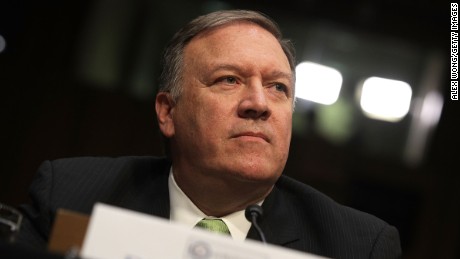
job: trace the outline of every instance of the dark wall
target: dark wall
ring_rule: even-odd
[[[117,10],[117,4],[132,8],[131,17],[125,21],[137,30],[127,30],[129,36],[121,42],[118,71],[111,81],[99,81],[81,75],[82,67],[94,65],[84,51],[91,39],[86,38],[89,32],[101,1],[80,0],[76,1],[47,2],[23,1],[3,1],[0,5],[0,33],[7,41],[6,50],[0,53],[1,131],[0,201],[16,206],[27,201],[27,188],[42,160],[73,156],[161,155],[163,151],[153,109],[154,91],[159,69],[159,56],[165,42],[181,24],[214,6],[248,8],[265,12],[277,20],[289,20],[290,24],[305,20],[334,22],[365,33],[382,35],[407,41],[426,49],[438,48],[447,57],[449,46],[449,5],[426,1],[401,3],[397,1],[291,1],[267,1],[263,6],[255,1],[208,2],[204,1],[175,1],[168,3],[152,3],[156,1],[115,1],[108,5]],[[400,229],[405,258],[459,258],[460,252],[457,245],[460,241],[460,191],[460,177],[458,173],[458,103],[449,99],[447,61],[442,83],[445,102],[441,118],[422,165],[411,167],[400,161],[359,152],[359,142],[341,146],[333,144],[315,134],[294,135],[286,173],[317,188],[342,203],[379,216]],[[136,94],[135,88],[138,69],[145,60],[150,60],[143,85],[144,94]],[[150,40],[156,47],[143,51],[145,40]],[[142,38],[148,30],[154,31],[152,38]],[[152,91],[146,90],[145,85],[152,87]],[[123,25],[114,21],[114,27]]]

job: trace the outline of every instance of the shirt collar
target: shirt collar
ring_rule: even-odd
[[[189,198],[180,188],[175,181],[173,173],[173,168],[171,167],[168,181],[170,200],[170,220],[187,226],[193,228],[202,218],[215,218],[215,217],[204,214]],[[227,225],[233,239],[241,241],[245,239],[251,226],[250,222],[245,219],[245,210],[241,210],[225,216],[221,218]]]

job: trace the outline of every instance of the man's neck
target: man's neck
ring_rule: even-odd
[[[180,188],[199,209],[208,216],[222,217],[237,211],[243,210],[250,205],[256,204],[263,200],[268,195],[274,186],[262,186],[253,182],[219,178],[211,176],[204,176],[202,173],[200,179],[195,178],[191,179],[187,177],[193,174],[178,172],[175,167],[173,170],[174,177],[177,184]]]

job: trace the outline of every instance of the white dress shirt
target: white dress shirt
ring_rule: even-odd
[[[170,220],[176,222],[180,223],[192,228],[203,218],[207,218],[211,219],[216,217],[209,215],[205,215],[189,198],[180,188],[177,184],[174,178],[171,168],[168,181],[170,200]],[[226,224],[234,240],[244,241],[251,226],[251,224],[245,217],[245,211],[241,210],[225,216],[226,217],[220,217]]]

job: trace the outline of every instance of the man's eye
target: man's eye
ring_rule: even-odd
[[[227,77],[220,78],[222,79],[220,81],[224,83],[231,84],[235,84],[237,83],[237,79],[234,77],[229,76]]]
[[[279,83],[275,83],[275,85],[274,85],[276,90],[278,91],[287,92],[288,90],[287,86],[283,84]]]

